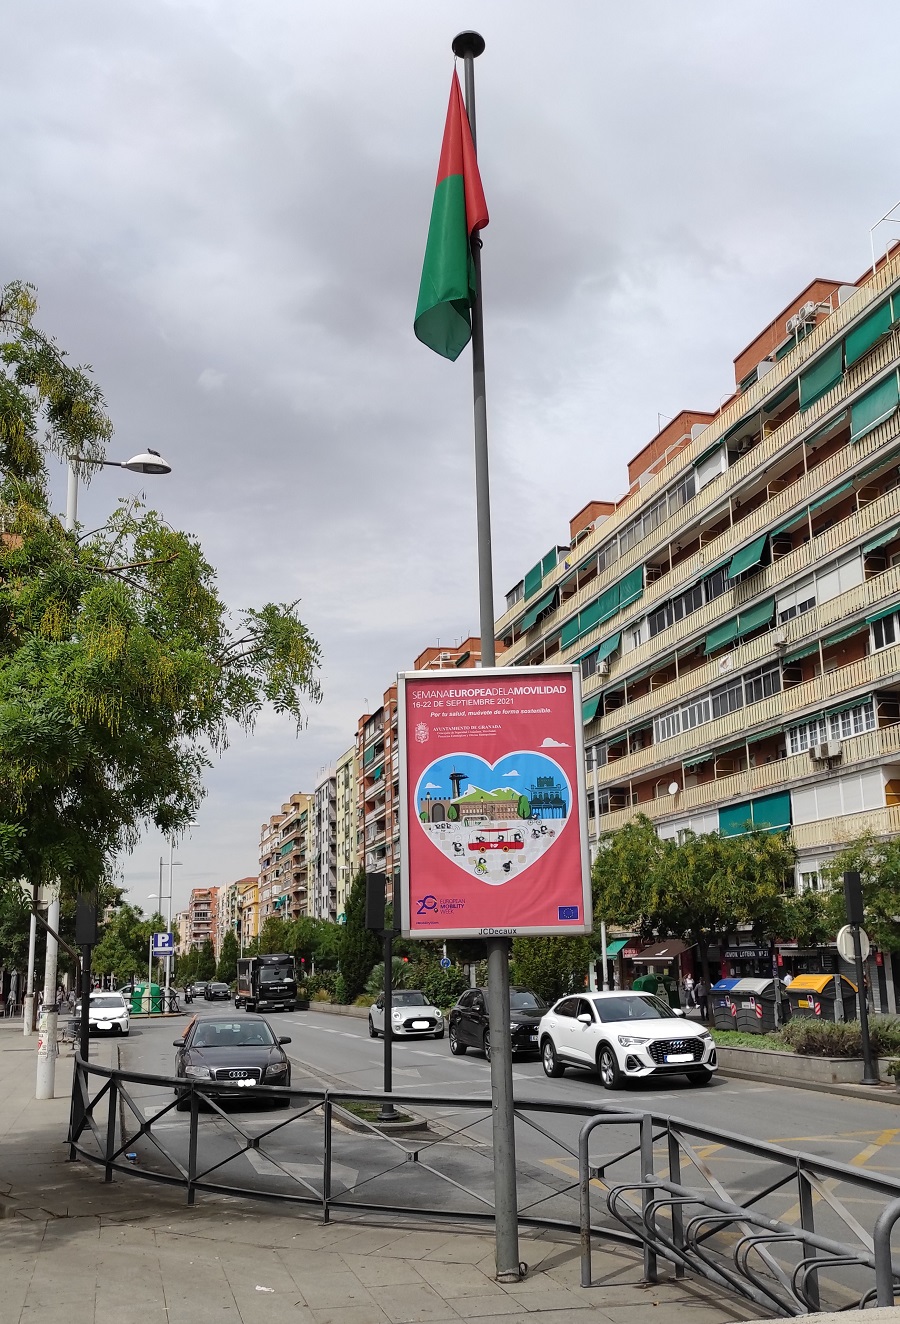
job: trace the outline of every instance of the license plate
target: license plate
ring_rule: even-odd
[[[428,1029],[430,1024],[425,1020],[416,1020],[412,1022],[412,1028],[421,1030]]]
[[[529,1035],[529,1040],[532,1042],[537,1042],[538,1036],[536,1032]]]
[[[694,1058],[692,1053],[681,1053],[679,1054],[667,1054],[665,1059],[667,1063],[674,1064],[693,1062]]]

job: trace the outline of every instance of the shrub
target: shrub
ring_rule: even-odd
[[[375,1002],[375,997],[369,994],[362,994],[354,999],[353,1006],[360,1007],[369,1007]]]
[[[428,1001],[440,1008],[445,1009],[451,1006],[468,985],[468,981],[462,968],[458,966],[444,968],[437,966],[430,969],[422,981],[422,990]]]
[[[307,994],[310,998],[318,1001],[325,1000],[333,1000],[337,976],[335,971],[323,971],[309,976],[306,981]],[[324,994],[324,998],[320,995]]]
[[[333,999],[335,1003],[346,1005],[350,1000],[347,982],[342,974],[338,974],[335,980]]]
[[[861,1057],[862,1051],[859,1021],[838,1023],[808,1018],[794,1018],[782,1030],[782,1038],[799,1055],[833,1057]]]
[[[419,969],[395,956],[392,961],[392,986],[397,989],[418,987],[415,977]],[[384,963],[380,962],[374,966],[366,983],[366,992],[375,995],[383,991],[384,987]]]

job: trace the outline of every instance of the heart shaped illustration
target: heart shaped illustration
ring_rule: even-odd
[[[572,800],[570,783],[562,768],[551,757],[532,751],[517,751],[506,755],[492,765],[479,756],[461,750],[437,759],[422,772],[415,790],[415,809],[420,826],[438,851],[467,874],[495,887],[513,880],[554,847],[569,821]]]

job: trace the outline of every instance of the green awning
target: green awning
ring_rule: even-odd
[[[703,569],[701,578],[706,579],[729,565],[732,558],[728,557],[718,562],[714,566],[708,569]]]
[[[742,549],[732,557],[728,571],[729,578],[733,579],[752,568],[758,567],[764,555],[767,541],[769,535],[767,531],[753,542]]]
[[[524,633],[531,629],[541,614],[549,608],[556,605],[556,600],[558,596],[558,589],[555,587],[535,601],[518,624],[519,633]]]
[[[726,438],[730,435],[734,428],[732,428],[703,451],[693,462],[694,468],[698,467],[707,459],[722,447]],[[743,425],[743,420],[734,426],[739,427]]]
[[[643,594],[644,589],[643,566],[637,566],[619,582],[619,607],[623,608],[640,598]]]
[[[802,439],[805,446],[809,447],[817,444],[826,438],[846,422],[849,416],[849,410],[845,409],[837,415],[833,416],[824,424]]]
[[[364,766],[369,766],[374,760],[376,751],[374,744],[364,752]]]
[[[704,651],[707,656],[736,638],[738,631],[738,618],[734,617],[716,627],[708,633],[705,640]]]
[[[774,613],[775,602],[774,596],[739,614],[736,635],[741,637],[770,622]]]
[[[871,624],[879,620],[883,619],[900,611],[900,603],[896,603],[888,607],[882,609],[875,613],[870,615],[865,618],[865,624]]]
[[[718,809],[719,821],[718,832],[723,836],[741,835],[752,829],[752,814],[750,802],[743,802],[738,804]]]
[[[814,364],[799,374],[800,406],[801,411],[806,410],[836,385],[843,377],[843,343],[838,343],[816,360]]]
[[[749,414],[745,415],[729,428],[720,438],[720,442],[725,442],[752,423],[758,428],[760,423],[759,414],[759,409]]]
[[[573,659],[573,663],[581,663],[586,659],[592,656],[599,651],[600,644],[594,644],[584,652],[580,654],[577,658]]]
[[[459,658],[454,661],[454,666],[458,668],[463,666],[472,654],[468,650],[461,654]]]
[[[539,562],[525,575],[524,582],[524,596],[526,600],[533,596],[540,589],[543,579],[543,575],[541,563]]]
[[[562,626],[560,637],[560,647],[564,649],[576,641],[580,636],[579,616],[576,615],[565,622]]]
[[[895,413],[900,403],[900,394],[896,369],[851,405],[851,442],[858,442]]]
[[[849,638],[859,634],[864,627],[863,623],[860,622],[855,625],[847,628],[831,636],[823,637],[822,642],[823,649],[833,646]]]
[[[837,497],[846,494],[854,488],[854,482],[850,480],[829,491],[829,492],[812,503],[807,507],[810,514],[821,508]]]
[[[860,706],[867,701],[867,696],[861,696],[825,710],[823,716],[828,717],[840,714]]]
[[[608,942],[606,946],[606,955],[608,959],[618,956],[627,945],[634,940],[633,936],[622,939],[616,939]]]
[[[713,750],[713,757],[717,759],[724,755],[745,749],[745,740],[743,737],[741,740]]]
[[[894,525],[880,534],[875,538],[863,545],[862,550],[863,554],[867,554],[885,545],[893,540],[900,535],[900,525]]]
[[[545,577],[555,568],[558,562],[558,555],[557,548],[553,547],[542,559],[541,564],[542,576]]]
[[[783,726],[775,726],[777,727],[766,729],[766,730],[748,735],[747,740],[748,744],[761,742],[774,736],[783,734]]]
[[[583,723],[586,725],[593,721],[596,716],[602,700],[602,694],[598,694],[593,696],[584,702],[582,710]]]
[[[785,666],[800,660],[806,657],[818,652],[818,640],[807,644],[787,654],[783,660]]]
[[[689,770],[711,760],[714,756],[712,752],[708,750],[699,755],[694,755],[689,758],[682,761],[682,766],[685,771]]]
[[[807,516],[807,510],[805,507],[802,511],[796,512],[784,522],[772,531],[770,535],[773,539],[792,530],[801,522],[806,520]]]
[[[797,388],[797,378],[792,378],[779,392],[770,399],[763,402],[763,408],[766,413],[770,413],[786,402],[794,393]]]
[[[890,330],[892,323],[891,301],[888,299],[862,319],[848,333],[844,340],[846,364],[848,368],[860,359]]]
[[[608,658],[619,648],[621,639],[621,632],[617,632],[606,640],[599,646],[598,655],[598,662],[602,662]]]
[[[791,798],[789,792],[778,792],[752,801],[750,805],[754,827],[758,829],[778,830],[791,827]]]

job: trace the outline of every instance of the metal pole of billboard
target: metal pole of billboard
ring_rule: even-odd
[[[394,931],[385,927],[383,935],[384,987],[384,1029],[383,1033],[384,1057],[383,1089],[385,1094],[392,1094],[392,1056],[393,1034],[392,1020],[393,1002],[392,969]],[[396,1119],[396,1112],[392,1102],[384,1101],[379,1114],[379,1121],[392,1121]]]
[[[487,938],[488,970],[488,996],[493,1134],[496,1276],[500,1282],[516,1282],[522,1277],[519,1259],[514,1110],[510,1026],[509,966],[510,941],[506,937]],[[476,281],[476,293],[471,312],[474,418],[475,480],[481,661],[482,668],[495,666],[492,557],[481,266],[481,238],[476,234],[471,245]],[[484,38],[475,31],[459,33],[452,42],[453,54],[464,62],[465,104],[473,142],[477,152],[474,61],[485,49]]]

